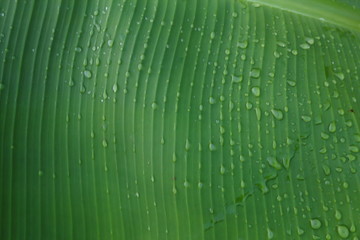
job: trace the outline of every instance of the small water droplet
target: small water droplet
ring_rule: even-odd
[[[277,161],[275,157],[267,157],[266,160],[269,164],[270,166],[278,170],[280,170],[282,168],[280,163]]]
[[[310,220],[310,224],[313,229],[317,229],[321,228],[322,224],[320,220],[315,218]]]
[[[240,83],[242,80],[242,76],[238,76],[232,75],[232,82],[235,83]]]
[[[190,187],[190,183],[187,181],[184,182],[184,187],[186,188]]]
[[[211,104],[215,104],[216,102],[216,100],[212,97],[209,98],[209,103]]]
[[[343,225],[338,225],[337,227],[337,231],[340,237],[343,238],[347,238],[349,235],[349,228],[348,230],[347,226]]]
[[[314,39],[309,37],[305,38],[305,40],[308,44],[313,45],[314,43]]]
[[[283,118],[283,114],[281,110],[277,109],[272,109],[271,111],[274,117],[278,120],[282,120]]]
[[[323,170],[325,175],[328,176],[330,175],[331,171],[330,167],[326,165],[322,165]]]
[[[117,83],[114,83],[113,87],[112,88],[112,89],[115,94],[118,90],[118,86]]]
[[[271,229],[267,228],[267,235],[268,239],[273,239],[274,238],[274,234]]]
[[[325,132],[321,132],[321,138],[325,140],[329,139],[330,136],[326,133]]]
[[[215,37],[215,32],[211,32],[210,37],[212,39],[216,38]]]
[[[293,87],[296,86],[296,82],[294,81],[289,81],[291,80],[287,81],[288,85]]]
[[[237,45],[239,47],[243,49],[246,49],[248,45],[248,43],[246,40],[242,42],[238,42]]]
[[[302,43],[304,44],[300,44],[300,47],[305,50],[310,48],[310,45],[307,43]]]
[[[108,145],[107,141],[104,139],[102,142],[103,147],[106,148]]]
[[[300,117],[302,118],[302,120],[306,122],[310,122],[311,121],[311,117],[309,116],[304,115]]]
[[[338,210],[336,210],[335,213],[335,217],[337,220],[341,220],[342,216],[341,212]]]
[[[92,75],[91,71],[87,70],[85,70],[84,73],[83,73],[86,78],[91,78],[92,76]]]
[[[216,146],[212,143],[209,143],[209,147],[210,151],[215,151],[216,150]]]
[[[44,171],[40,170],[39,169],[38,174],[40,177],[43,176],[43,172]]]
[[[260,88],[258,87],[253,87],[251,90],[253,95],[257,97],[261,96],[260,95]]]
[[[111,47],[113,46],[114,41],[112,40],[108,40],[107,43],[108,46]]]
[[[155,110],[159,107],[158,106],[156,102],[153,102],[151,106],[152,109]]]
[[[336,123],[334,122],[332,122],[330,123],[328,128],[329,132],[333,133],[336,132]]]
[[[220,168],[220,172],[223,176],[225,173],[225,168],[222,164]]]
[[[349,146],[349,150],[354,153],[358,153],[359,151],[359,147],[354,145],[350,145],[352,146]]]
[[[251,77],[255,78],[259,78],[260,76],[260,69],[256,68],[255,68],[251,70],[250,75]]]
[[[340,80],[344,80],[345,78],[345,77],[344,73],[340,72],[339,73],[335,73],[335,77],[336,75]]]

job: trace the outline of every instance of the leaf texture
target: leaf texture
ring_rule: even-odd
[[[216,0],[61,0],[48,1],[0,0],[0,235],[2,240],[19,239],[182,239],[358,239],[360,235],[360,127],[360,45],[359,6],[357,1],[343,0],[334,1]]]

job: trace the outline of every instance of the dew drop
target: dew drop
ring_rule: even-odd
[[[91,71],[87,70],[85,70],[84,73],[83,73],[86,78],[91,78],[92,76],[92,75]]]
[[[115,94],[118,90],[118,86],[117,83],[114,83],[113,87],[112,88],[112,89]]]
[[[234,83],[238,83],[242,82],[242,76],[238,76],[232,75],[232,82]]]
[[[260,69],[256,68],[255,68],[251,70],[250,75],[251,77],[255,78],[259,78],[260,76]]]
[[[106,148],[108,145],[107,141],[104,139],[102,142],[103,147]]]
[[[211,104],[215,104],[216,102],[216,100],[212,97],[209,98],[209,103]]]
[[[271,111],[274,117],[278,120],[282,120],[283,118],[283,114],[281,110],[277,109],[272,109]]]
[[[305,50],[310,48],[310,45],[307,43],[302,43],[304,44],[300,44],[300,47]]]
[[[287,81],[288,85],[292,87],[296,86],[296,82],[294,81],[289,81],[291,80]]]
[[[340,72],[339,73],[335,73],[335,77],[336,75],[340,80],[344,80],[345,78],[345,77],[344,73]]]
[[[186,188],[190,187],[190,183],[187,181],[184,182],[184,187]]]
[[[329,128],[329,132],[333,133],[336,132],[336,123],[335,122],[331,122],[329,125],[328,130]]]
[[[216,38],[215,37],[215,32],[211,32],[210,37],[212,39]]]
[[[302,120],[306,122],[310,122],[311,121],[311,117],[309,116],[304,115],[300,117],[302,118]]]
[[[158,106],[156,102],[153,102],[151,106],[152,109],[155,110],[159,107]]]
[[[225,167],[222,165],[221,164],[220,170],[220,174],[223,175],[225,174]]]
[[[322,225],[320,220],[315,218],[316,219],[311,219],[310,222],[311,228],[316,229],[317,229],[321,228],[321,224]]]
[[[238,42],[237,45],[239,47],[243,49],[246,49],[248,45],[248,43],[246,40],[242,42]]]
[[[359,151],[359,147],[354,145],[350,145],[352,146],[349,146],[349,150],[354,153],[358,153]]]
[[[335,217],[337,220],[341,220],[342,216],[341,212],[338,210],[336,210],[335,213]]]
[[[344,225],[338,225],[337,227],[337,231],[340,237],[343,238],[347,238],[349,235],[349,229]]]
[[[108,40],[107,43],[108,46],[111,47],[113,46],[114,42],[113,40]]]
[[[216,146],[212,143],[209,143],[209,150],[211,151],[215,151],[216,150]]]
[[[269,156],[271,157],[267,157],[267,161],[270,166],[278,170],[281,170],[282,168],[281,164],[277,161],[275,157]]]
[[[330,136],[326,133],[325,132],[321,132],[321,138],[325,140],[329,139]]]
[[[253,87],[251,90],[253,95],[257,97],[261,96],[260,95],[260,88],[258,87]]]

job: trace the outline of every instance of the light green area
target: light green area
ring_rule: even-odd
[[[360,10],[348,0],[327,1],[323,0],[255,0],[251,1],[231,0],[0,0],[0,240],[42,240],[65,239],[133,240],[144,239],[162,240],[275,239],[358,239],[360,235],[360,26]]]

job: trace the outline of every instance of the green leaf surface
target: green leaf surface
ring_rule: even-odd
[[[346,239],[357,240],[360,236],[360,54],[360,4],[355,0],[52,0],[0,0],[0,240],[102,239],[106,240],[179,239],[231,239]]]

